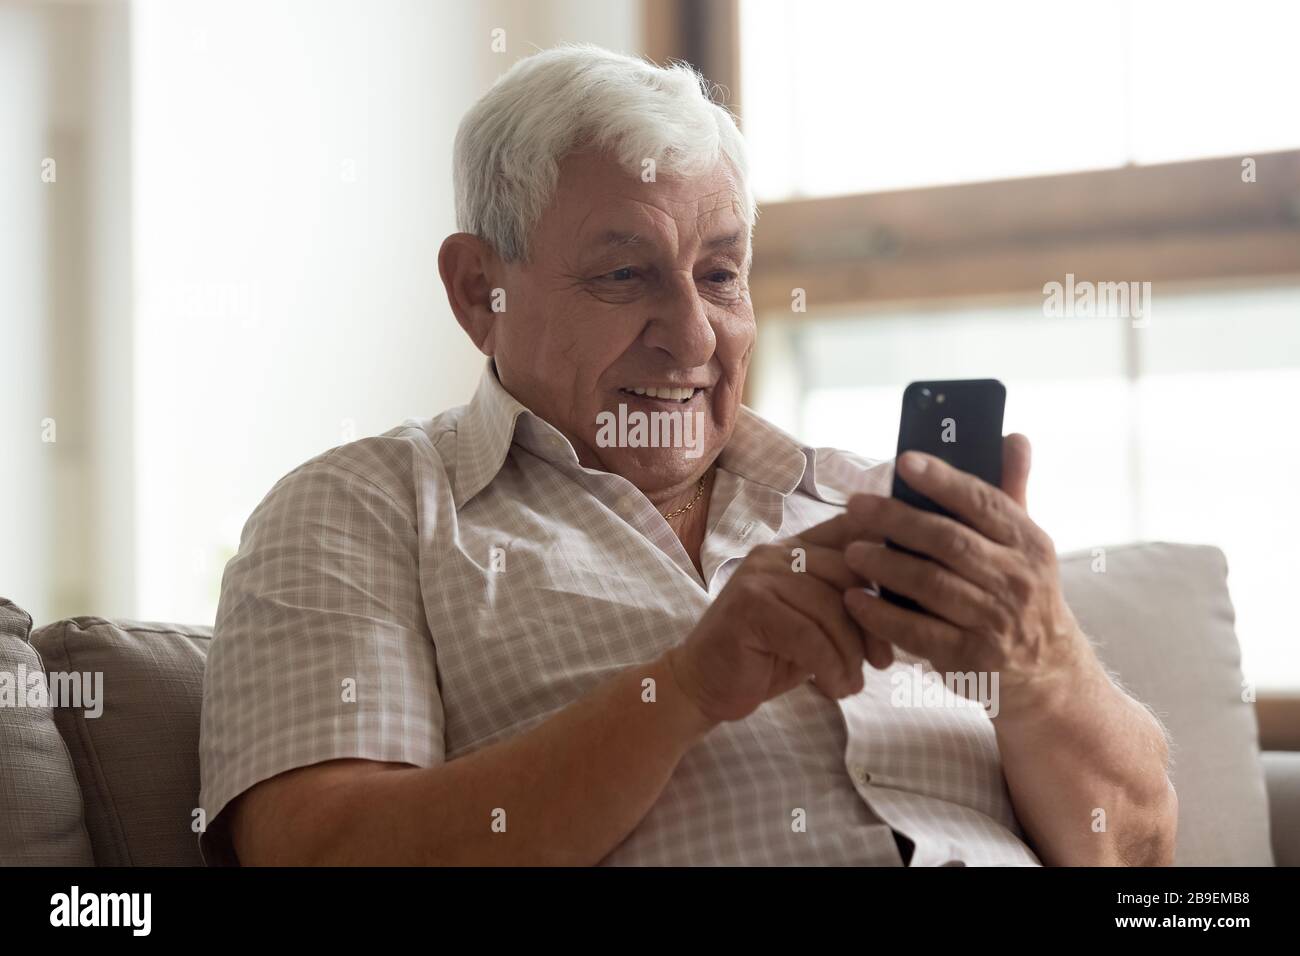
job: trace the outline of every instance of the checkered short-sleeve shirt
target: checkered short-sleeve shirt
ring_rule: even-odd
[[[684,640],[751,548],[827,520],[857,491],[887,493],[892,466],[833,450],[807,448],[745,408],[718,464],[698,571],[657,509],[626,478],[581,467],[569,441],[505,392],[489,364],[471,404],[324,452],[280,480],[250,517],[225,575],[204,686],[201,732],[201,803],[210,824],[200,843],[210,862],[230,861],[230,848],[215,820],[237,795],[281,772],[333,759],[357,758],[430,767],[527,731],[623,669],[651,661]],[[898,834],[912,843],[911,864],[1038,864],[1022,838],[1003,776],[992,723],[980,708],[895,705],[899,677],[916,662],[902,655],[886,672],[865,666],[865,690],[836,703],[806,684],[762,705],[746,719],[718,725],[686,753],[647,816],[603,861],[608,864],[901,864]]]

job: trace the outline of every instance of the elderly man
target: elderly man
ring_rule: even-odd
[[[281,479],[253,514],[226,573],[205,684],[201,751],[206,858],[255,864],[1157,864],[1171,861],[1177,812],[1159,723],[1109,678],[1061,597],[1051,541],[1025,514],[1028,442],[1006,439],[1004,488],[994,489],[925,456],[899,462],[910,482],[969,523],[918,512],[887,496],[891,466],[802,445],[740,405],[756,331],[747,285],[755,213],[742,140],[728,113],[705,97],[698,76],[587,47],[563,47],[517,62],[465,116],[454,148],[458,232],[444,241],[438,264],[455,317],[489,361],[470,404],[324,453]],[[944,701],[899,705],[896,678],[922,661],[929,672],[975,672],[1000,678],[997,713]],[[687,424],[656,443],[609,423],[638,417]],[[907,611],[877,598],[877,586],[915,597],[930,613]],[[887,537],[935,560],[883,548]]]

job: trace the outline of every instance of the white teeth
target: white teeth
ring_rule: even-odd
[[[684,401],[690,399],[696,391],[694,388],[676,388],[672,387],[658,388],[653,387],[645,388],[639,387],[635,388],[625,388],[624,391],[641,396],[679,401]]]

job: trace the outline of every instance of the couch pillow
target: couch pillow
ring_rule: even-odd
[[[0,597],[0,866],[39,865],[89,866],[94,862],[82,812],[82,800],[69,752],[57,729],[47,694],[32,693],[37,685],[28,680],[34,674],[42,687],[45,678],[39,655],[28,642],[31,616],[8,600]]]
[[[202,865],[195,830],[199,788],[198,750],[203,670],[212,629],[78,617],[50,624],[35,631],[30,638],[50,669],[102,674],[102,713],[95,718],[83,710],[61,709],[54,716],[68,745],[85,802],[85,822],[98,865]]]
[[[1258,744],[1258,732],[1253,702],[1244,699],[1239,647],[1234,630],[1234,613],[1227,587],[1227,563],[1218,548],[1164,543],[1147,543],[1078,552],[1060,557],[1061,574],[1066,597],[1084,629],[1096,643],[1102,660],[1136,698],[1154,709],[1172,736],[1172,777],[1179,800],[1179,826],[1175,863],[1190,866],[1272,865],[1268,802]]]

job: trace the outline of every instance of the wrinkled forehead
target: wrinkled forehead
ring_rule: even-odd
[[[578,248],[594,245],[633,245],[666,239],[679,243],[692,238],[707,243],[720,238],[729,238],[728,247],[742,251],[748,248],[750,227],[746,219],[746,206],[735,173],[724,158],[712,168],[699,173],[681,173],[648,167],[641,173],[629,172],[610,157],[583,155],[569,158],[562,166],[554,209],[569,228],[564,230]]]

